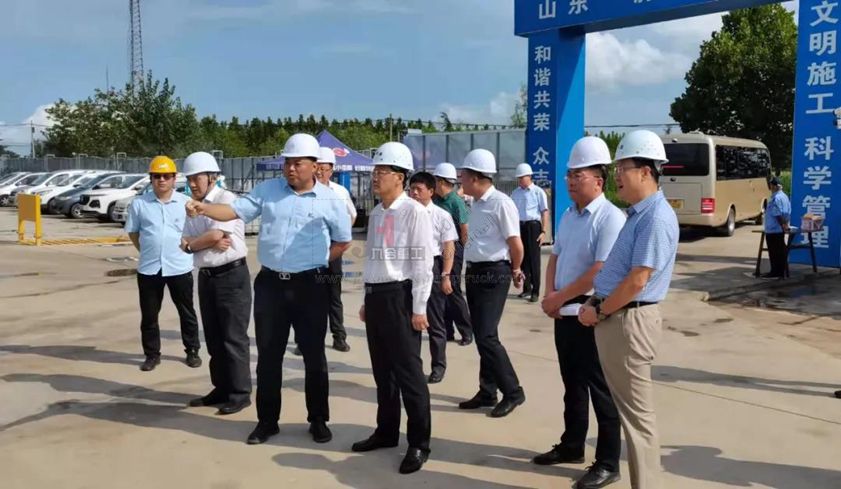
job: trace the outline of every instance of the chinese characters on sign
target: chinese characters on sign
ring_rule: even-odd
[[[530,60],[529,114],[529,130],[532,142],[529,146],[527,158],[533,169],[535,183],[541,186],[552,185],[554,170],[549,168],[553,165],[552,155],[555,121],[553,120],[555,116],[553,100],[553,76],[552,67],[553,45],[536,43],[529,47]],[[548,2],[540,5],[543,12],[554,12],[556,1]]]
[[[807,213],[825,218],[823,229],[812,236],[819,264],[838,266],[839,235],[836,223],[841,216],[838,212],[833,213],[832,199],[840,198],[837,189],[841,186],[834,182],[838,176],[832,174],[839,172],[837,150],[834,146],[838,144],[841,133],[836,127],[834,111],[841,103],[836,96],[837,80],[836,72],[839,55],[837,44],[839,21],[839,0],[803,0],[800,5],[800,47],[798,55],[795,118],[794,151],[792,181],[793,220],[796,224],[800,217]],[[801,261],[802,257],[794,255],[792,261]]]

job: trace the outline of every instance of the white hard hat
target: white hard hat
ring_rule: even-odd
[[[450,180],[455,180],[458,178],[455,166],[453,164],[446,162],[442,162],[436,166],[433,174],[435,177],[439,177]]]
[[[220,169],[216,160],[212,155],[206,152],[194,152],[185,159],[183,166],[183,174],[186,176],[191,176],[203,173],[220,173]]]
[[[309,134],[303,133],[299,133],[291,136],[285,143],[281,156],[285,158],[308,157],[318,159],[320,155],[320,146],[316,138]]]
[[[474,149],[465,156],[461,169],[468,169],[487,175],[492,175],[497,173],[495,156],[491,152],[485,149]]]
[[[567,165],[568,169],[574,169],[583,168],[600,165],[608,165],[612,162],[609,149],[605,141],[597,137],[587,136],[578,140],[574,145],[571,151]]]
[[[398,167],[410,171],[414,170],[413,158],[410,149],[404,144],[397,142],[387,142],[379,147],[374,154],[373,159],[373,165],[385,165]]]
[[[319,150],[320,155],[317,162],[320,163],[328,163],[334,165],[336,164],[336,156],[332,149],[327,147],[320,147]]]
[[[654,161],[656,167],[659,169],[660,165],[667,162],[664,145],[660,137],[651,131],[645,130],[636,130],[625,135],[618,145],[614,159],[616,161],[631,158],[644,158]]]
[[[534,174],[530,165],[526,163],[522,163],[517,165],[516,170],[515,177],[518,178],[526,176],[530,176]]]

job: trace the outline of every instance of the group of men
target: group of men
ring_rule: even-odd
[[[262,267],[254,282],[254,311],[257,352],[257,424],[246,442],[258,445],[279,432],[283,358],[292,327],[305,364],[305,398],[313,441],[330,442],[327,364],[324,341],[329,321],[337,351],[349,349],[341,321],[340,290],[341,256],[350,245],[353,214],[347,193],[331,189],[329,179],[334,161],[310,134],[295,134],[284,144],[283,178],[264,181],[241,198],[213,185],[220,168],[206,152],[189,155],[184,165],[194,200],[172,192],[176,166],[166,157],[155,158],[150,169],[154,191],[132,202],[126,228],[142,255],[138,269],[145,371],[159,364],[160,344],[157,317],[166,284],[180,313],[188,365],[199,367],[197,322],[192,307],[192,268],[199,268],[199,299],[210,360],[212,391],[190,405],[221,405],[220,414],[235,413],[250,405],[250,380],[247,328],[251,302],[243,224],[261,217],[257,256]],[[370,212],[363,273],[365,296],[359,315],[365,326],[377,396],[376,428],[369,437],[352,445],[356,453],[398,445],[402,402],[407,414],[408,449],[399,467],[401,474],[419,471],[430,455],[431,419],[429,385],[442,381],[446,371],[446,343],[458,328],[463,346],[475,341],[480,359],[478,392],[458,405],[466,411],[489,407],[491,417],[505,417],[525,401],[525,393],[498,332],[511,283],[535,303],[540,297],[540,248],[550,223],[546,194],[532,182],[529,165],[517,167],[520,186],[511,197],[496,189],[497,162],[492,152],[477,148],[466,155],[459,172],[449,162],[438,165],[433,173],[415,172],[412,154],[404,144],[392,142],[380,146],[373,156],[372,189],[380,203]],[[662,141],[653,133],[635,130],[624,138],[612,159],[604,141],[590,137],[580,140],[571,153],[566,181],[573,204],[559,220],[541,308],[555,323],[555,341],[565,388],[565,431],[560,444],[533,461],[539,464],[583,462],[590,395],[600,424],[596,461],[575,487],[586,489],[602,487],[619,479],[620,423],[628,440],[632,487],[656,488],[660,470],[650,371],[662,325],[657,303],[666,297],[679,235],[675,216],[658,187],[660,167],[666,160]],[[613,161],[619,196],[631,205],[627,217],[602,195]],[[431,374],[425,376],[420,351],[423,331],[430,336]],[[469,216],[455,188],[457,179],[464,194],[474,199]],[[465,295],[460,291],[462,255],[465,262]]]

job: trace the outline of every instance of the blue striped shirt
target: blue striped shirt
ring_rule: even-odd
[[[651,268],[653,272],[642,291],[632,300],[646,302],[659,302],[665,298],[669,288],[678,246],[679,232],[677,217],[661,191],[657,192],[629,208],[627,212],[628,217],[603,267],[594,279],[595,294],[601,297],[608,297],[629,274],[632,268],[639,267]]]
[[[153,191],[137,196],[129,206],[124,228],[127,233],[139,233],[140,256],[137,270],[139,274],[152,276],[160,272],[164,278],[190,273],[193,269],[193,257],[180,249],[182,235],[186,220],[186,204],[190,199],[174,190],[171,197],[166,203],[159,200]]]

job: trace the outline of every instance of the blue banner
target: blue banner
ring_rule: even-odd
[[[841,13],[838,0],[801,0],[799,6],[798,46],[792,179],[792,223],[797,226],[806,213],[826,218],[822,231],[812,234],[818,263],[823,266],[839,267],[839,248],[841,241],[841,144],[841,95],[836,74],[841,57],[837,43]],[[809,254],[799,251],[792,254],[791,260],[802,263],[809,262]]]
[[[541,31],[563,29],[576,27],[585,32],[601,31],[695,16],[778,2],[773,0],[515,0],[515,34],[522,36]]]

